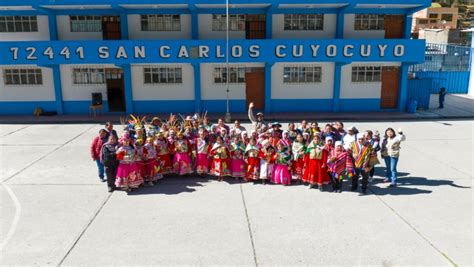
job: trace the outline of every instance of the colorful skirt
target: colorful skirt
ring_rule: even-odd
[[[228,159],[213,159],[211,163],[210,173],[211,175],[220,177],[223,176],[231,176],[230,164],[230,160]]]
[[[209,171],[209,162],[208,155],[206,154],[199,153],[197,154],[196,163],[196,173],[200,175],[207,174]]]
[[[329,175],[327,171],[327,167],[322,167],[323,163],[323,160],[311,159],[309,159],[304,173],[303,180],[305,182],[312,184],[316,184],[321,185],[330,183],[330,179]]]
[[[250,157],[252,158],[248,158],[247,163],[246,176],[245,176],[247,180],[258,180],[260,176],[260,159],[256,157]]]
[[[273,174],[274,164],[272,163],[266,163],[268,162],[264,160],[260,160],[260,170],[259,179],[265,180],[267,179],[271,179],[271,178]]]
[[[291,175],[288,169],[288,165],[282,164],[275,164],[274,167],[273,173],[271,177],[271,182],[277,184],[282,184],[287,185],[291,184]]]
[[[182,153],[177,153],[174,155],[173,162],[173,170],[175,174],[182,175],[190,174],[193,172],[192,167],[192,161],[190,157],[187,153],[181,152]]]
[[[116,187],[121,188],[138,188],[143,182],[143,178],[140,171],[139,166],[134,162],[130,162],[132,163],[119,163],[117,171],[117,174],[115,182]]]
[[[232,159],[231,162],[231,168],[232,176],[238,178],[236,177],[241,178],[245,177],[245,161],[242,159]]]
[[[173,168],[171,159],[170,154],[165,154],[163,155],[158,155],[157,157],[161,163],[162,167],[162,169],[161,173],[164,174],[168,174],[173,172]]]
[[[302,158],[297,159],[299,160],[293,161],[292,169],[292,173],[293,179],[301,180],[303,178],[304,170],[304,159]]]
[[[162,178],[161,170],[161,166],[159,161],[155,159],[147,159],[149,160],[145,161],[145,181],[148,182],[153,182],[158,180]]]

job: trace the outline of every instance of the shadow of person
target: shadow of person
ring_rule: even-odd
[[[172,195],[183,193],[191,193],[196,191],[196,189],[205,186],[203,185],[213,179],[210,177],[192,177],[167,177],[160,180],[158,182],[156,185],[148,187],[144,186],[133,191],[127,194],[131,196],[138,195],[159,194]]]
[[[375,167],[374,175],[376,176],[385,177],[386,175],[386,168],[383,166],[375,166],[374,169]],[[404,177],[410,175],[410,173],[404,172],[397,172],[397,177]]]
[[[408,195],[425,194],[429,194],[433,192],[431,190],[427,190],[415,188],[398,186],[396,187],[390,187],[384,188],[376,186],[369,186],[368,189],[374,194],[379,196],[388,195]]]

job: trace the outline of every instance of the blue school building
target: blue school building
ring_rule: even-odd
[[[423,62],[425,51],[425,41],[410,39],[412,14],[431,5],[431,0],[231,0],[96,0],[0,0],[0,114],[32,114],[36,107],[61,114],[88,114],[92,100],[102,102],[105,112],[142,113],[199,112],[225,112],[228,104],[231,112],[245,112],[249,102],[254,102],[256,108],[267,112],[298,112],[405,111],[407,107],[408,66]]]

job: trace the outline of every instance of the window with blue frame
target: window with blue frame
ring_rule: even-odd
[[[322,78],[322,67],[318,66],[285,66],[283,70],[283,83],[320,83]]]
[[[102,30],[102,24],[101,17],[99,16],[70,16],[70,26],[71,32],[101,32]]]
[[[384,15],[376,14],[355,14],[354,30],[384,30]]]
[[[155,14],[153,15],[141,15],[141,30],[144,31],[181,31],[181,16],[178,14],[173,15],[161,14]]]
[[[43,83],[42,70],[39,68],[30,68],[26,69],[3,69],[4,84],[7,85],[42,85]]]
[[[245,15],[239,14],[241,15],[229,15],[229,31],[243,31],[245,30],[246,22],[246,15]],[[212,17],[212,31],[226,31],[227,29],[227,17],[224,13],[224,15],[219,15],[213,14]]]
[[[180,84],[183,82],[182,73],[182,67],[143,67],[144,80],[144,84]]]
[[[284,31],[302,31],[319,30],[323,30],[324,26],[324,14],[284,14]]]
[[[36,16],[0,16],[0,32],[36,32],[38,31],[38,27],[37,18]]]

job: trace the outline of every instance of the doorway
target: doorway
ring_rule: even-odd
[[[246,95],[246,107],[252,102],[254,103],[254,110],[264,110],[265,100],[265,68],[252,68],[245,73]]]
[[[105,69],[105,73],[107,89],[107,94],[109,110],[111,112],[125,112],[126,108],[125,101],[124,85],[123,76],[123,70],[116,68],[112,68],[108,69]]]
[[[246,18],[246,39],[265,39],[266,37],[266,19],[265,15],[259,14],[257,15],[247,15]]]
[[[382,75],[381,79],[382,81],[381,98],[380,107],[383,109],[392,109],[397,108],[398,104],[399,85],[400,79],[400,67],[389,66],[391,67],[382,67]]]
[[[103,39],[106,40],[120,40],[121,38],[120,16],[102,16],[102,23]]]
[[[402,39],[404,34],[404,16],[402,15],[385,15],[384,17],[384,21],[385,39]]]

